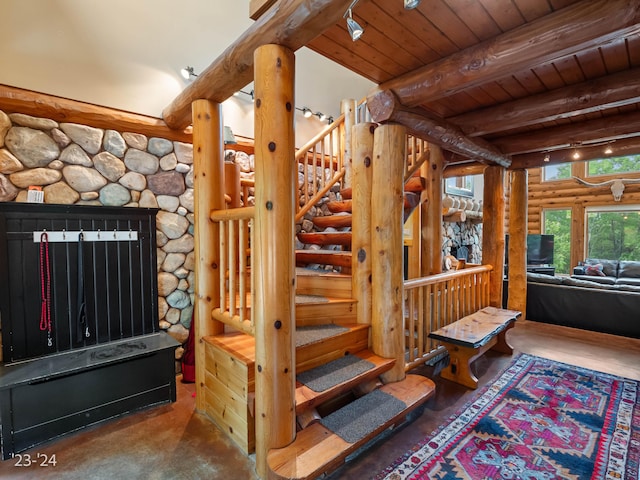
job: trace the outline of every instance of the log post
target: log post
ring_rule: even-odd
[[[586,256],[585,241],[585,207],[583,203],[577,203],[572,206],[571,217],[571,239],[570,262],[569,268],[571,269],[578,264],[578,262],[584,261]]]
[[[352,187],[352,161],[353,157],[352,134],[352,128],[356,120],[356,113],[357,105],[355,99],[343,99],[341,102],[341,114],[344,115],[344,122],[341,135],[340,144],[343,148],[342,152],[343,163],[344,161],[345,174],[343,188]]]
[[[527,211],[528,189],[528,173],[526,169],[510,171],[511,183],[509,209],[509,237],[508,256],[509,260],[508,269],[508,299],[507,308],[525,313],[526,309],[527,286],[526,265],[527,261],[526,248],[526,239],[528,227]]]
[[[241,207],[240,170],[240,166],[234,162],[225,161],[224,166],[225,193],[231,197],[231,202],[228,206],[228,208],[237,208]]]
[[[371,297],[372,293],[371,274],[371,201],[373,162],[373,151],[375,124],[371,123],[359,123],[352,128],[352,145],[353,149],[352,170],[352,178],[353,182],[352,193],[352,291],[356,303],[357,323],[371,324]]]
[[[482,263],[492,265],[493,269],[489,274],[490,281],[489,302],[490,306],[501,308],[502,304],[505,245],[505,208],[504,179],[505,169],[500,166],[488,166],[484,172],[484,187],[483,202],[484,208],[482,250]]]
[[[442,150],[438,145],[430,144],[430,156],[426,168],[428,172],[426,191],[428,202],[422,203],[422,249],[421,253],[422,261],[422,276],[431,275],[442,273],[443,256],[442,250],[443,227],[442,223],[443,159]]]
[[[196,100],[192,105],[193,129],[194,203],[194,254],[196,259],[195,268],[195,299],[194,318],[196,359],[195,363],[196,377],[196,407],[199,412],[204,412],[206,407],[204,390],[205,380],[205,348],[202,337],[222,333],[224,325],[211,319],[211,311],[219,306],[220,294],[220,285],[218,267],[220,263],[219,236],[219,225],[210,220],[210,211],[225,208],[224,193],[223,123],[221,117],[221,105],[207,100]]]
[[[378,127],[374,134],[374,161],[372,177],[372,186],[371,217],[372,285],[372,348],[375,353],[383,357],[397,359],[393,369],[380,376],[384,382],[393,382],[401,380],[405,377],[404,365],[403,308],[403,176],[406,153],[406,127],[396,124],[386,124]]]
[[[256,469],[260,478],[266,478],[268,470],[267,455],[269,449],[283,447],[295,439],[295,348],[294,344],[295,316],[294,202],[295,156],[294,129],[293,125],[295,61],[293,51],[278,45],[264,45],[255,51],[255,171],[255,243],[252,247],[254,256],[256,339],[256,404],[255,408],[256,446]]]

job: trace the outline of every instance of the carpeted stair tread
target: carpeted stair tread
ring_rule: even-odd
[[[377,389],[350,403],[322,419],[320,423],[349,443],[354,443],[360,440],[405,410],[406,404],[392,395]]]
[[[325,324],[321,325],[314,325],[298,327],[296,329],[296,337],[295,339],[296,347],[300,347],[321,341],[348,331],[348,328],[334,324]]]
[[[313,479],[326,472],[330,472],[340,466],[346,457],[388,428],[401,422],[407,414],[418,407],[435,393],[435,385],[430,379],[417,375],[407,375],[403,381],[383,385],[379,390],[384,393],[391,395],[406,404],[406,408],[389,419],[358,440],[352,443],[348,442],[318,422],[297,433],[295,441],[284,448],[270,450],[267,456],[267,460],[271,473],[270,478],[295,479]]]
[[[296,393],[296,412],[299,414],[310,408],[313,408],[327,400],[350,390],[360,383],[373,379],[392,368],[395,363],[394,359],[379,357],[368,350],[364,350],[352,355],[348,355],[326,364],[298,375]],[[315,377],[319,373],[328,369],[332,371],[326,375],[330,384],[326,389],[317,391],[301,381],[306,375]],[[345,368],[340,368],[345,359],[357,359],[368,364],[369,368],[358,368],[359,372],[354,370],[350,372]],[[339,370],[336,375],[331,372]],[[337,364],[337,368],[333,368]]]
[[[333,387],[338,384],[344,382],[373,368],[375,365],[368,361],[353,355],[347,355],[310,370],[301,373],[297,376],[297,380],[315,392],[321,392]]]

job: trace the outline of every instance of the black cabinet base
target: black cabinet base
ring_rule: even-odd
[[[54,358],[43,358],[17,365],[5,366],[0,369],[0,410],[2,459],[6,460],[15,454],[61,436],[122,415],[154,405],[176,401],[174,352],[177,342],[163,332],[105,346]],[[138,348],[127,348],[134,341]]]

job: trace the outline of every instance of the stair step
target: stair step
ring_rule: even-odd
[[[352,323],[348,324],[339,323],[339,325],[346,328],[346,330],[329,338],[322,339],[312,343],[296,347],[296,372],[300,373],[317,367],[348,354],[355,354],[368,348],[369,325]]]
[[[324,216],[318,216],[314,217],[312,221],[317,227],[322,228],[332,227],[337,228],[351,227],[352,223],[352,218],[351,214],[343,212],[339,214]]]
[[[356,318],[355,305],[357,301],[350,298],[331,298],[327,301],[315,303],[306,303],[296,304],[296,324],[299,326],[305,326],[322,324],[326,324],[328,319],[334,322],[341,323],[356,323]]]
[[[364,350],[353,355],[356,356],[373,364],[373,367],[359,375],[320,392],[313,390],[306,385],[298,381],[296,391],[296,413],[300,414],[306,410],[316,407],[329,399],[334,398],[352,389],[356,386],[364,381],[372,380],[392,368],[395,363],[395,359],[383,358],[374,354],[369,350]]]
[[[412,176],[405,182],[404,187],[404,192],[410,192],[419,193],[426,189],[426,178],[417,176]]]
[[[319,295],[327,297],[340,298],[344,298],[348,299],[352,298],[352,280],[350,275],[331,272],[327,272],[301,268],[296,268],[296,291],[298,294],[311,295]]]
[[[383,424],[375,427],[361,439],[353,443],[348,442],[318,422],[311,425],[298,433],[294,442],[283,448],[269,450],[267,460],[270,470],[270,478],[287,479],[313,479],[324,473],[331,472],[340,466],[349,455],[390,427],[395,426],[402,422],[406,415],[418,407],[434,394],[435,386],[431,380],[419,375],[407,375],[405,379],[401,381],[384,385],[380,390],[401,400],[407,405],[406,409],[394,416]]]
[[[330,212],[335,213],[345,212],[350,213],[352,212],[352,200],[344,200],[342,201],[331,201],[326,204]]]
[[[296,264],[302,266],[310,264],[331,265],[343,267],[351,267],[351,251],[321,250],[296,250]]]
[[[304,244],[327,245],[335,245],[350,246],[352,239],[352,233],[350,232],[304,232],[298,233],[298,239]],[[321,218],[327,218],[326,216]]]
[[[340,194],[343,200],[352,199],[352,189],[353,188],[350,187],[340,190]]]

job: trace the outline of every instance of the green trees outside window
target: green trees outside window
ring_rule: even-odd
[[[640,209],[632,209],[624,211],[597,211],[593,210],[587,212],[587,230],[588,236],[587,257],[594,258],[620,260],[640,260]]]
[[[543,233],[554,235],[554,263],[557,273],[570,273],[570,260],[571,238],[571,209],[545,209],[543,213]]]

